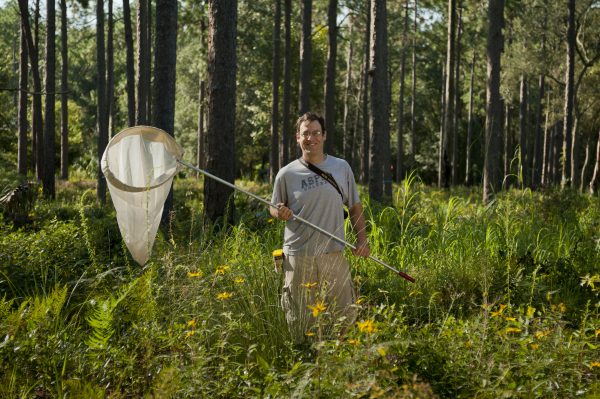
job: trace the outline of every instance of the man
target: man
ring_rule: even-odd
[[[357,236],[355,256],[369,257],[370,251],[366,236],[363,211],[352,170],[346,161],[324,153],[324,143],[326,139],[324,119],[315,113],[308,112],[299,118],[296,124],[296,139],[302,151],[302,157],[290,163],[280,170],[276,177],[272,199],[277,208],[269,208],[273,217],[286,221],[283,250],[284,254],[283,270],[285,274],[282,298],[282,304],[294,340],[300,341],[307,335],[313,335],[317,319],[325,317],[324,313],[333,316],[333,321],[341,317],[344,325],[352,324],[356,315],[353,306],[355,294],[348,263],[342,253],[345,246],[307,225],[294,220],[292,216],[297,215],[344,240],[344,204],[348,207],[352,226]]]

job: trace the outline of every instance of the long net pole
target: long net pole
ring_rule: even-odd
[[[233,184],[210,173],[182,160],[177,160],[180,164],[198,172],[210,178],[235,190],[243,193],[273,208],[277,209],[276,205],[255,194],[241,188]],[[352,249],[356,249],[356,246],[340,238],[318,226],[297,215],[293,215],[293,219],[305,224],[336,241]],[[395,268],[375,257],[370,254],[368,258],[374,261],[392,271],[407,280],[414,283],[415,279],[406,273]]]

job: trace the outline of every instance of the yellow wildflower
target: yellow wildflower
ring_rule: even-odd
[[[241,284],[245,282],[245,279],[243,277],[239,277],[234,280],[234,283],[239,284]]]
[[[534,343],[531,344],[531,349],[535,350],[539,349],[539,346],[541,345]]]
[[[539,330],[534,333],[536,334],[534,334],[537,339],[541,339],[548,335],[551,332],[548,330]]]
[[[307,331],[305,335],[308,337],[311,337],[315,335],[315,333],[310,331],[308,333]]]
[[[350,339],[346,342],[348,342],[348,344],[356,346],[357,345],[361,342],[360,341],[356,339]]]
[[[589,365],[590,368],[592,368],[596,367],[600,368],[600,362],[594,361],[596,362],[591,362]]]
[[[185,337],[188,338],[194,335],[196,331],[194,330],[189,330],[188,332],[187,330]]]
[[[190,278],[200,277],[202,274],[202,272],[198,271],[196,272],[187,272],[187,276]]]
[[[378,349],[377,347],[377,351],[381,357],[385,357],[386,356],[386,352],[385,348],[381,347],[379,347]]]
[[[358,305],[364,302],[365,301],[365,297],[362,296],[358,298],[355,303]]]
[[[516,318],[514,317],[505,317],[505,320],[508,321],[516,321]]]
[[[357,326],[358,326],[360,332],[368,333],[369,334],[377,331],[377,330],[373,321],[371,320],[364,320],[366,321],[357,322]]]
[[[500,304],[498,310],[491,313],[491,316],[494,317],[498,317],[502,314],[506,307],[506,305],[502,304]]]
[[[323,313],[326,309],[325,303],[323,302],[319,302],[314,305],[315,306],[311,306],[309,305],[308,307],[312,312],[313,317],[317,317],[319,314]]]
[[[566,312],[566,306],[562,303],[561,302],[558,306],[560,312],[562,313]]]
[[[508,327],[505,329],[505,333],[509,334],[510,333],[520,333],[522,329],[513,327]]]
[[[272,218],[270,218],[268,219],[267,220],[268,223],[273,223],[274,221],[274,219]]]
[[[534,316],[536,309],[534,307],[528,306],[526,315],[528,318],[532,318]]]
[[[316,286],[317,284],[317,282],[314,282],[310,283],[304,283],[300,285],[305,288],[310,289]]]
[[[187,326],[190,327],[194,328],[196,325],[197,324],[195,319],[191,319],[193,320],[188,321]]]
[[[223,292],[218,294],[217,295],[217,299],[220,300],[226,300],[232,297],[233,295],[232,293],[228,292]]]
[[[223,265],[218,267],[217,268],[215,272],[217,274],[224,275],[230,268],[231,267],[227,265]]]
[[[596,329],[598,330],[595,330],[595,337],[597,338],[600,334],[600,329]]]

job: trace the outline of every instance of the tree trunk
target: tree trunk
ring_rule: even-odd
[[[67,25],[67,11],[66,0],[60,0],[61,14],[61,180],[68,180],[69,175],[68,170],[69,159],[68,158],[69,138],[68,115],[68,92],[69,88],[68,81],[68,48]]]
[[[107,188],[106,181],[101,170],[101,159],[108,142],[108,138],[106,92],[106,75],[105,52],[104,25],[104,17],[103,0],[97,0],[96,9],[96,46],[97,68],[97,114],[98,148],[97,201],[101,204],[105,204],[106,200],[106,190]]]
[[[579,117],[576,111],[573,120],[572,134],[571,155],[571,167],[569,172],[571,187],[572,189],[576,189],[579,184],[577,172],[578,168],[579,154],[578,148],[579,142],[577,135],[578,131],[578,127]],[[577,105],[575,103],[574,108],[577,109]]]
[[[527,124],[528,118],[528,93],[527,78],[522,74],[520,78],[519,105],[519,135],[520,157],[520,179],[524,187],[529,187],[529,180],[530,172],[529,168],[528,145],[528,128]]]
[[[501,55],[503,48],[503,40],[502,29],[504,25],[504,0],[488,0],[488,24],[487,51],[487,73],[486,96],[486,125],[485,129],[486,135],[483,193],[483,202],[487,204],[496,191],[500,190],[502,181],[500,159],[500,154],[502,131],[502,103],[500,92]]]
[[[371,112],[369,121],[371,134],[370,147],[369,180],[369,194],[372,199],[381,202],[384,196],[384,181],[385,173],[384,168],[389,167],[389,160],[386,154],[390,152],[384,149],[389,147],[389,101],[387,35],[387,19],[386,0],[371,0],[371,9],[370,69],[369,74],[370,78]]]
[[[551,141],[549,123],[549,112],[550,106],[548,106],[545,112],[545,118],[543,136],[542,160],[541,167],[541,186],[544,187],[548,185],[549,181],[549,170],[548,166],[550,162],[550,145]],[[548,92],[547,99],[547,104],[550,105],[550,96]]]
[[[55,103],[56,81],[55,75],[56,65],[55,48],[56,24],[55,19],[56,15],[55,8],[55,0],[49,0],[46,4],[47,9],[46,44],[45,93],[46,91],[45,104],[44,145],[44,171],[42,179],[43,185],[43,193],[46,198],[55,199],[55,193]]]
[[[409,22],[409,0],[406,0],[404,5],[405,11],[405,15],[402,35],[400,68],[399,87],[397,133],[397,146],[396,169],[396,182],[400,183],[404,177],[403,158],[403,154],[404,150],[403,146],[404,130],[404,107],[405,85],[406,53],[407,38]]]
[[[108,20],[107,43],[107,53],[106,57],[107,63],[107,81],[106,79],[107,87],[106,91],[107,105],[107,114],[108,122],[107,120],[108,137],[112,137],[114,133],[115,102],[114,93],[114,37],[113,0],[108,0]]]
[[[351,166],[353,163],[353,156],[352,152],[353,144],[353,136],[349,126],[350,98],[352,75],[353,45],[352,35],[354,22],[352,16],[349,22],[348,45],[348,50],[346,62],[346,67],[347,65],[344,89],[344,99],[343,122],[342,134],[343,136],[343,151],[344,157]]]
[[[236,52],[237,17],[237,1],[209,0],[208,84],[208,137],[207,170],[223,179],[233,183],[235,176],[235,167],[234,163],[235,155],[234,143],[236,98],[236,71],[237,67]],[[204,182],[205,204],[205,216],[214,223],[221,219],[224,223],[232,222],[234,213],[233,190],[226,186],[206,178]]]
[[[126,52],[126,81],[127,103],[128,126],[134,126],[136,121],[135,83],[134,59],[133,38],[129,0],[123,0],[123,10]]]
[[[574,93],[574,79],[575,57],[575,0],[568,0],[568,15],[567,38],[567,48],[565,86],[564,108],[563,139],[562,153],[564,160],[562,166],[562,171],[561,188],[564,188],[569,183],[571,167],[571,155],[573,119]]]
[[[20,50],[19,73],[19,90],[18,101],[19,105],[18,112],[18,173],[27,176],[27,144],[28,122],[27,114],[28,96],[28,54],[26,34],[23,21],[20,22]]]
[[[152,0],[147,0],[147,26],[146,31],[147,35],[147,39],[146,43],[147,47],[145,52],[146,56],[146,61],[144,64],[146,68],[145,74],[146,78],[146,82],[145,83],[147,88],[146,91],[147,95],[146,110],[146,117],[147,121],[152,121],[153,96],[152,94],[153,90],[152,85],[152,45],[153,41],[152,36],[153,17],[152,8]]]
[[[532,169],[532,175],[531,185],[533,189],[538,189],[541,183],[543,152],[543,143],[544,139],[543,134],[542,118],[543,114],[543,99],[545,95],[545,76],[540,73],[538,81],[538,100],[536,112],[536,123],[534,143]],[[542,49],[545,47],[542,43]]]
[[[584,160],[582,167],[579,182],[580,180],[579,190],[582,194],[583,192],[586,179],[588,164],[589,165],[590,146],[591,136],[590,138],[588,134],[585,147]]]
[[[199,96],[198,126],[197,137],[197,168],[204,169],[206,164],[205,159],[206,158],[205,149],[206,140],[204,120],[205,112],[205,102],[206,83],[202,78],[200,81]],[[200,178],[200,173],[197,171],[196,178]]]
[[[450,144],[454,139],[454,116],[455,110],[454,106],[455,78],[455,67],[456,53],[455,49],[456,39],[456,0],[448,0],[448,15],[447,38],[446,74],[445,85],[444,116],[444,128],[442,129],[441,152],[441,168],[439,178],[439,187],[449,187],[452,173]]]
[[[275,0],[274,5],[275,9],[274,16],[273,41],[272,81],[272,85],[271,138],[270,161],[270,184],[274,183],[276,174],[279,170],[279,109],[280,64],[280,44],[281,40],[280,36],[281,20],[281,0]]]
[[[312,0],[302,0],[302,33],[300,47],[300,75],[299,98],[299,114],[301,115],[310,110],[310,89],[312,74],[312,35],[311,31],[312,27]]]
[[[600,130],[599,128],[596,149],[595,164],[592,178],[589,185],[589,191],[591,195],[594,195],[597,189],[598,185],[600,181]]]
[[[465,149],[466,160],[465,161],[465,185],[469,187],[472,183],[471,168],[471,157],[472,127],[473,105],[474,70],[476,58],[476,53],[474,48],[473,50],[471,68],[470,72],[469,95],[468,120],[467,131],[467,135]]]
[[[178,5],[177,0],[156,0],[156,31],[155,42],[154,91],[153,104],[151,108],[155,111],[153,115],[153,125],[174,136],[175,101],[176,87],[177,36],[178,12]],[[173,204],[173,191],[172,186],[163,208],[161,223],[164,227],[168,224]]]
[[[328,38],[329,44],[328,51],[326,72],[325,91],[324,95],[325,99],[325,130],[327,133],[327,139],[325,142],[325,151],[331,153],[336,151],[333,150],[339,146],[337,144],[340,140],[335,131],[335,113],[336,91],[335,83],[336,75],[337,41],[338,30],[337,25],[337,0],[329,0],[328,9]]]
[[[148,26],[147,18],[148,8],[148,0],[137,0],[137,40],[138,44],[137,49],[137,66],[136,75],[137,93],[136,116],[136,125],[143,125],[148,124],[147,113],[147,107],[148,97],[147,84],[148,78],[146,74],[148,70],[146,63],[148,58],[147,54],[148,46],[147,40],[148,36],[147,32]]]
[[[442,73],[441,80],[442,84],[441,88],[440,107],[440,123],[438,159],[438,188],[444,187],[444,157],[443,159],[444,153],[445,125],[445,117],[446,109],[445,105],[446,99],[446,65],[442,65]]]
[[[367,0],[367,17],[365,33],[364,61],[363,80],[362,114],[363,118],[361,149],[361,183],[366,185],[369,181],[370,171],[369,159],[370,143],[370,131],[369,98],[368,81],[369,83],[370,57],[371,25],[371,2],[375,0]]]
[[[414,11],[413,30],[412,53],[412,59],[411,104],[411,129],[410,152],[410,156],[411,162],[415,162],[417,142],[416,129],[416,81],[417,59],[416,55],[417,49],[417,38],[418,30],[417,23],[418,11],[417,0],[414,0]]]
[[[284,40],[284,66],[283,89],[283,121],[281,143],[280,165],[283,166],[289,164],[290,152],[290,147],[292,140],[290,140],[291,132],[290,112],[291,100],[291,19],[292,5],[291,0],[284,0],[284,23],[285,27]]]
[[[452,163],[452,185],[456,185],[458,182],[458,166],[459,162],[458,155],[459,125],[461,109],[460,82],[460,74],[461,52],[462,47],[461,43],[462,37],[462,7],[459,1],[459,13],[457,21],[456,38],[456,60],[455,58],[454,100],[453,132],[451,165]]]
[[[504,101],[504,121],[504,167],[503,188],[506,189],[510,188],[512,186],[511,167],[512,158],[514,154],[514,150],[512,126],[511,115],[512,117],[511,107],[508,101]]]

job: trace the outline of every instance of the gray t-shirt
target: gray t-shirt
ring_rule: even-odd
[[[344,226],[343,203],[350,208],[360,201],[353,173],[348,163],[344,160],[328,155],[322,163],[316,165],[322,170],[331,174],[334,178],[342,192],[343,198],[331,184],[320,176],[310,170],[298,160],[293,161],[280,170],[276,177],[272,199],[272,203],[284,203],[295,214],[344,240]],[[343,245],[303,223],[289,219],[285,226],[283,250],[286,255],[314,255],[339,251],[343,250]]]

